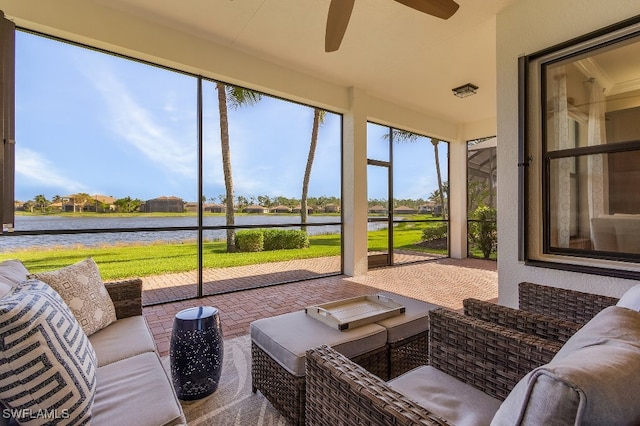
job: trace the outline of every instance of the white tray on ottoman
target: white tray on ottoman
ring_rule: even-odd
[[[342,331],[355,328],[367,324],[374,323],[381,320],[405,313],[405,307],[391,298],[381,294],[359,296],[309,307],[305,309],[307,315],[331,327]]]

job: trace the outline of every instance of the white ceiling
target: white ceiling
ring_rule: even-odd
[[[457,0],[460,6],[455,15],[446,21],[418,12],[392,0],[357,0],[341,47],[337,52],[324,53],[324,37],[326,18],[330,0],[155,0],[91,0],[104,6],[177,29],[277,64],[346,86],[357,86],[369,94],[456,123],[469,123],[496,117],[495,17],[498,12],[518,0]],[[478,94],[464,99],[453,96],[451,89],[469,82],[479,86]]]

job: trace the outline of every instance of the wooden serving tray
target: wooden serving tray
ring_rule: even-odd
[[[341,331],[347,330],[394,316],[399,315],[405,312],[405,307],[388,297],[380,294],[360,296],[313,306],[305,308],[306,314],[311,317]]]

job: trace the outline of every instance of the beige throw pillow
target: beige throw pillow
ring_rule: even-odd
[[[88,336],[116,321],[115,307],[100,276],[97,265],[93,259],[88,258],[75,264],[53,271],[34,274],[30,276],[48,284],[59,293],[74,314],[87,336]]]

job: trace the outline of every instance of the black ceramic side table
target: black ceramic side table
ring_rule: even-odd
[[[179,399],[186,400],[193,400],[202,398],[211,394],[217,389],[221,373],[223,358],[223,337],[218,308],[205,306],[182,310],[175,316],[170,345],[170,361],[173,384]]]

